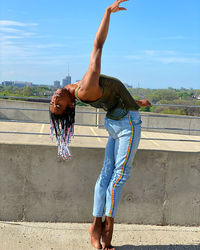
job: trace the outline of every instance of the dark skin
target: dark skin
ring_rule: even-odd
[[[72,108],[74,104],[75,100],[75,96],[72,94],[67,90],[59,88],[54,94],[51,99],[50,106],[50,111],[55,114],[58,115],[62,114],[67,107],[68,107]]]
[[[65,86],[63,89],[58,89],[53,96],[51,100],[50,107],[51,112],[59,115],[68,107],[73,107],[76,98],[75,95],[75,90],[80,83],[80,88],[78,92],[78,97],[83,101],[95,101],[102,97],[102,89],[99,84],[99,80],[101,69],[101,58],[103,46],[107,36],[109,28],[110,18],[111,14],[120,11],[127,10],[124,8],[119,6],[120,3],[127,1],[128,0],[117,0],[111,5],[106,9],[95,37],[94,44],[90,59],[89,66],[88,70],[80,82],[79,82]],[[92,246],[98,249],[102,249],[106,250],[109,249],[116,250],[111,244],[114,222],[114,218],[106,216],[104,222],[102,222],[102,217],[94,217],[92,225],[89,227],[90,239]],[[144,107],[151,107],[151,104],[148,100],[145,99],[136,101],[139,106]]]
[[[94,44],[90,59],[89,66],[88,70],[81,81],[76,83],[65,86],[64,89],[68,89],[69,95],[63,94],[61,95],[60,89],[57,90],[55,94],[52,98],[50,107],[50,111],[53,113],[58,114],[62,113],[67,106],[72,107],[75,100],[75,90],[81,83],[81,88],[79,89],[78,96],[81,100],[86,101],[95,101],[102,96],[102,89],[99,83],[99,79],[101,68],[101,57],[102,53],[103,45],[106,39],[109,27],[110,18],[110,14],[118,11],[127,10],[122,7],[120,9],[119,4],[123,2],[128,0],[119,0],[114,3],[106,9],[105,13],[102,20],[95,37]],[[151,103],[148,100],[144,99],[142,100],[136,100],[137,104],[142,107],[151,107]],[[55,106],[59,104],[61,106]],[[54,96],[57,94],[59,96]]]
[[[75,89],[78,87],[79,83],[73,83],[75,84],[71,84],[63,88],[68,90],[68,93],[67,93],[62,89],[58,89],[52,97],[50,104],[50,110],[51,112],[59,115],[60,114],[68,107],[72,108],[74,106],[75,98],[76,100],[75,93]],[[144,99],[140,100],[136,100],[136,103],[141,107],[150,107],[152,106],[150,102],[148,100]],[[101,95],[99,98],[95,98],[95,100],[88,99],[84,99],[79,97],[80,95],[78,91],[78,97],[83,101],[95,101],[101,97]]]

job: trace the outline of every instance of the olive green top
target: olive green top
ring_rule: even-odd
[[[99,85],[103,88],[103,92],[101,97],[98,100],[94,101],[83,101],[78,98],[78,92],[81,86],[81,83],[75,91],[75,95],[78,100],[83,103],[91,105],[93,107],[98,108],[102,108],[106,111],[107,111],[106,117],[115,120],[119,120],[123,117],[131,110],[137,110],[140,108],[124,85],[123,85],[121,81],[116,78],[111,77],[104,75],[100,75],[99,81]]]

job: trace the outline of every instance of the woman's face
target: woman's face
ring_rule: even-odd
[[[50,112],[56,114],[56,115],[60,115],[65,111],[67,107],[72,108],[73,108],[74,104],[74,103],[70,97],[70,95],[66,89],[64,90],[60,88],[61,89],[58,89],[52,97],[50,104]]]

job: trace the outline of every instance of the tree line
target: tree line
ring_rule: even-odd
[[[195,106],[200,106],[200,89],[189,89],[183,88],[177,89],[170,87],[167,88],[169,89],[147,89],[141,88],[129,89],[130,92],[135,99],[143,99],[143,98],[147,99],[153,104],[165,104],[174,105]],[[168,114],[183,115],[200,116],[200,107],[180,107],[158,106],[153,106],[149,108],[141,108],[140,110],[142,111],[160,113]]]

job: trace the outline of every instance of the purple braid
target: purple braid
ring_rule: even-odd
[[[74,132],[75,112],[75,106],[74,104],[74,108],[67,108],[63,114],[61,115],[56,115],[50,112],[50,137],[53,141],[54,134],[54,130],[56,135],[58,150],[58,156],[65,160],[70,159],[71,159],[71,154],[69,149],[69,145],[71,141],[72,136],[74,136]]]

